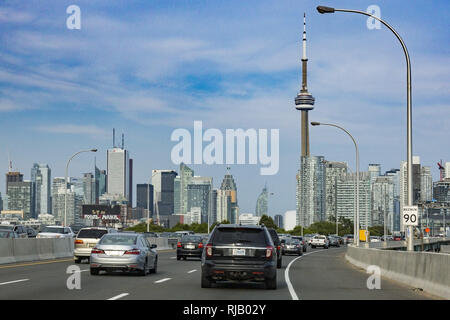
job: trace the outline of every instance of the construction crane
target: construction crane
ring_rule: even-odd
[[[443,166],[442,159],[441,161],[437,163],[438,167],[440,171],[440,181],[443,181],[444,180],[445,172],[445,168]]]

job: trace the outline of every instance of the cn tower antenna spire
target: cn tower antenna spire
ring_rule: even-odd
[[[302,48],[302,60],[302,85],[300,91],[295,99],[296,109],[301,111],[301,156],[310,156],[309,135],[309,130],[308,111],[313,110],[315,100],[313,96],[308,92],[307,83],[307,61],[308,61],[306,53],[306,14],[304,13],[303,25]]]

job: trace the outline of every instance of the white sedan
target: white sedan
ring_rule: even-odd
[[[71,229],[70,227],[52,226],[45,226],[42,231],[37,234],[36,238],[73,238],[75,235]]]
[[[311,240],[311,246],[312,248],[321,247],[328,249],[329,247],[329,241],[326,236],[318,235],[319,236],[314,236]]]

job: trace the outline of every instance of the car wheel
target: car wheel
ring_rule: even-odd
[[[282,259],[278,259],[280,260],[277,260],[277,267],[278,269],[282,267]]]
[[[177,260],[180,260],[182,258],[179,256],[177,256]]]
[[[99,275],[99,269],[97,268],[92,268],[91,266],[90,270],[90,274],[93,275]]]
[[[138,275],[142,276],[146,276],[148,272],[147,271],[148,269],[147,260],[146,260],[143,267],[143,270],[138,270]]]
[[[273,290],[277,289],[277,278],[276,276],[272,278],[270,278],[265,280],[265,285],[266,289]]]
[[[74,257],[76,258],[74,259],[76,264],[80,264],[82,259],[78,257]]]
[[[157,273],[157,266],[158,258],[155,258],[154,268],[150,269],[150,273]]]
[[[303,254],[303,252],[301,251],[297,254],[300,256],[304,255]]]
[[[208,279],[202,274],[201,285],[202,288],[211,288],[212,286],[212,281],[211,281]]]

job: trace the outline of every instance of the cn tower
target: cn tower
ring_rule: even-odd
[[[308,92],[307,85],[307,61],[308,61],[306,53],[306,14],[304,14],[304,26],[302,42],[303,53],[301,61],[302,61],[302,87],[295,100],[296,109],[301,111],[301,156],[310,156],[309,137],[309,130],[308,111],[313,110],[315,100],[313,96]]]

